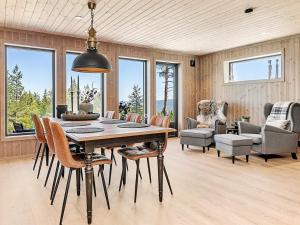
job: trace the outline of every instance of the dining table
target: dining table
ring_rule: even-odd
[[[76,123],[78,123],[78,127],[82,127],[83,121],[65,121],[55,118],[52,120],[61,124],[69,141],[81,146],[84,150],[85,158],[85,170],[86,192],[86,204],[87,220],[88,224],[92,224],[92,195],[93,173],[92,161],[93,159],[93,154],[96,148],[118,147],[130,144],[156,141],[158,144],[157,150],[158,154],[157,160],[158,164],[158,183],[159,201],[163,202],[163,176],[164,154],[164,148],[167,143],[168,133],[177,131],[175,129],[156,126],[151,126],[127,128],[120,127],[121,121],[114,123],[113,119],[101,118],[91,121],[84,121],[88,125],[84,127],[97,128],[101,128],[101,132],[81,133],[74,133],[67,131],[77,127]],[[69,126],[64,126],[67,122]],[[124,123],[128,123],[125,120]],[[109,122],[110,119],[112,123]]]

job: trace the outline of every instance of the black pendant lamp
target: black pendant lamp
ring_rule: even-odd
[[[75,58],[73,62],[72,69],[74,71],[86,73],[106,73],[110,72],[112,68],[109,61],[108,60],[105,56],[98,52],[97,47],[98,42],[96,36],[96,31],[93,26],[94,18],[94,10],[96,6],[96,2],[89,1],[88,4],[88,8],[90,9],[91,13],[91,24],[88,32],[89,36],[87,40],[87,48],[86,52],[81,54]]]

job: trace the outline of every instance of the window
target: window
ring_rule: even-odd
[[[66,103],[68,106],[68,110],[77,113],[79,104],[82,102],[82,97],[84,93],[94,88],[98,91],[97,92],[92,102],[93,106],[93,112],[99,113],[103,115],[104,107],[103,108],[104,96],[104,75],[97,73],[79,73],[71,70],[74,59],[81,53],[66,52]],[[72,86],[71,83],[71,78],[72,80]],[[79,83],[79,89],[78,86],[78,81]]]
[[[147,61],[143,60],[130,59],[124,58],[119,58],[119,110],[120,116],[123,120],[128,112],[133,112],[143,116],[147,113],[146,104],[147,100],[146,98],[147,94],[146,86],[147,82],[146,69]]]
[[[265,80],[279,80],[283,78],[282,61],[282,53],[274,53],[274,54],[259,56],[244,59],[240,59],[232,61],[225,62],[225,83],[242,81]]]
[[[31,118],[31,114],[34,113],[40,116],[54,116],[54,89],[54,60],[55,54],[53,50],[38,49],[36,48],[21,47],[6,45],[5,48],[5,55],[6,59],[5,63],[6,79],[6,135],[30,134],[34,133],[34,126]]]
[[[156,114],[161,115],[168,115],[170,118],[170,122],[171,122],[170,126],[176,129],[178,128],[178,119],[177,121],[178,105],[178,64],[162,62],[157,62],[156,65]],[[176,133],[171,136],[177,135]]]

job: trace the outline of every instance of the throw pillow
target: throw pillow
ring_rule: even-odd
[[[290,121],[288,120],[277,120],[272,117],[268,117],[266,123],[266,125],[277,127],[282,129],[286,129],[284,130],[288,129]]]

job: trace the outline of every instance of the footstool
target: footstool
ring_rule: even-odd
[[[234,165],[235,157],[236,156],[246,155],[246,160],[248,163],[250,152],[251,154],[251,147],[253,143],[252,139],[250,138],[232,134],[219,134],[214,136],[214,138],[216,145],[216,149],[218,153],[218,157],[220,157],[220,151],[221,151],[231,156],[232,156],[232,162]]]
[[[190,145],[194,146],[198,146],[203,147],[203,152],[205,152],[205,147],[208,147],[208,151],[209,149],[209,145],[211,145],[212,141],[212,133],[211,131],[199,128],[194,128],[196,129],[192,129],[182,130],[180,133],[180,143],[182,146],[182,150],[184,150],[184,145],[187,145],[187,147]]]

